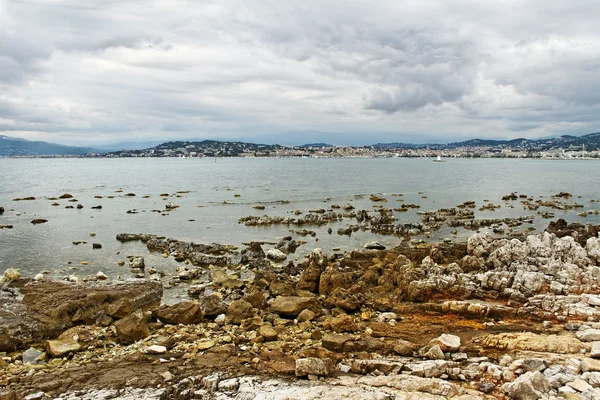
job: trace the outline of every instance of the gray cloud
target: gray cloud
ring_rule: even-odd
[[[427,135],[438,138],[539,136],[597,131],[600,117],[600,2],[589,0],[573,2],[539,0],[480,2],[465,0],[405,1],[401,2],[349,0],[342,8],[339,2],[310,0],[299,2],[259,0],[174,0],[167,2],[72,0],[53,2],[38,0],[0,0],[0,131],[14,136],[76,144],[136,139],[211,138],[277,138],[277,133],[315,131],[347,134],[350,141],[362,132],[372,132],[373,139],[401,141],[409,135]]]

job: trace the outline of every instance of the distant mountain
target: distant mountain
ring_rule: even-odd
[[[306,148],[310,148],[308,147],[316,148],[329,147],[333,147],[333,145],[326,143],[307,143],[309,144],[304,144],[297,147]]]
[[[31,141],[19,138],[15,138],[3,135],[0,135],[0,157],[27,156],[47,156],[84,155],[94,151],[94,149],[61,145],[42,141]]]

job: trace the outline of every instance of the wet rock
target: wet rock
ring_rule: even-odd
[[[235,300],[228,307],[226,315],[228,320],[235,324],[240,324],[244,320],[251,317],[256,313],[252,305],[248,302],[244,300]]]
[[[149,317],[143,311],[139,310],[127,317],[116,321],[114,325],[116,329],[116,332],[119,342],[123,344],[131,344],[137,341],[145,338],[150,335],[150,333],[147,322]]]
[[[315,298],[311,297],[289,296],[279,296],[270,304],[270,310],[274,313],[286,318],[296,318],[303,310],[307,309],[320,314],[321,306]]]
[[[30,222],[35,225],[40,224],[42,224],[48,222],[48,220],[39,218],[38,219],[34,219]]]
[[[172,324],[185,324],[183,325],[196,324],[201,322],[204,316],[201,307],[198,303],[190,301],[184,301],[173,305],[163,305],[157,310],[155,314],[158,319],[165,323]]]
[[[297,377],[316,376],[329,376],[333,368],[333,363],[331,359],[307,358],[301,358],[296,360],[296,364],[295,373]]]
[[[285,253],[278,249],[272,248],[274,249],[271,249],[267,250],[266,254],[267,258],[268,258],[275,261],[282,261],[286,259],[288,257]]]
[[[93,249],[101,249],[102,247],[103,246],[99,243],[93,243],[92,246]]]
[[[145,268],[145,262],[144,257],[139,256],[135,256],[130,259],[129,265],[131,269],[142,270]]]
[[[5,210],[5,208],[1,206],[0,207],[0,215],[4,214]]]
[[[385,246],[376,241],[372,241],[367,243],[363,246],[365,249],[378,250],[385,250],[386,248]]]
[[[66,339],[52,340],[48,340],[46,343],[46,348],[49,355],[55,358],[62,357],[70,353],[77,352],[81,350],[81,345],[76,341],[70,338],[64,338]]]

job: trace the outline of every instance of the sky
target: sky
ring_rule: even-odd
[[[452,141],[473,138],[531,138],[600,132],[600,2],[596,0],[413,0],[393,1],[171,0],[0,0],[0,135],[78,145],[181,139],[218,139],[298,144],[320,140],[339,144],[397,142]]]

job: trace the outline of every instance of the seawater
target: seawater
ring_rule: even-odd
[[[146,158],[106,159],[0,159],[0,203],[7,211],[0,218],[0,225],[12,224],[15,228],[0,230],[0,270],[15,266],[27,277],[47,269],[57,278],[73,273],[83,276],[102,271],[112,278],[129,276],[128,267],[118,267],[117,262],[129,255],[144,255],[149,266],[169,271],[180,265],[171,258],[163,259],[160,254],[150,254],[142,243],[120,243],[114,238],[119,232],[151,233],[199,243],[221,243],[239,246],[253,240],[274,242],[289,234],[289,229],[313,229],[318,237],[295,237],[308,241],[297,252],[298,259],[318,246],[327,251],[339,247],[342,251],[362,247],[367,241],[375,239],[392,246],[399,244],[400,238],[358,232],[350,237],[336,235],[336,229],[357,221],[347,220],[321,227],[272,225],[268,227],[247,227],[237,223],[240,217],[251,215],[295,216],[294,212],[323,208],[350,203],[358,209],[371,209],[377,204],[390,208],[400,207],[401,202],[419,204],[424,211],[452,207],[471,199],[480,207],[485,199],[503,207],[493,212],[475,210],[476,217],[489,218],[536,214],[523,208],[519,201],[511,202],[515,208],[506,207],[501,197],[512,192],[546,198],[561,191],[572,192],[574,201],[584,205],[583,210],[571,211],[548,210],[570,221],[600,223],[598,216],[580,217],[575,213],[600,206],[589,201],[600,199],[597,182],[600,161],[559,161],[492,159],[448,159],[440,163],[427,159],[322,159],[236,158],[202,159]],[[58,199],[59,207],[48,197],[58,197],[64,193],[72,194],[85,208],[79,210],[64,208],[78,203]],[[415,211],[396,213],[398,223],[421,221]],[[166,216],[151,211],[163,209],[168,201],[181,206]],[[373,203],[369,199],[369,194],[382,194],[388,199],[387,203]],[[537,217],[535,227],[541,230],[549,221]],[[50,222],[39,225],[30,224],[33,218],[44,218]],[[36,196],[34,201],[12,201],[15,197]],[[435,233],[439,237],[452,237],[448,229]],[[251,208],[258,203],[266,206],[265,211]],[[92,243],[100,243],[103,249],[93,250]],[[162,193],[170,193],[167,202],[160,197]],[[472,232],[462,232],[457,236],[464,238]],[[88,241],[75,246],[72,241]],[[333,228],[333,235],[326,232],[328,227]],[[101,210],[90,209],[100,204]]]

